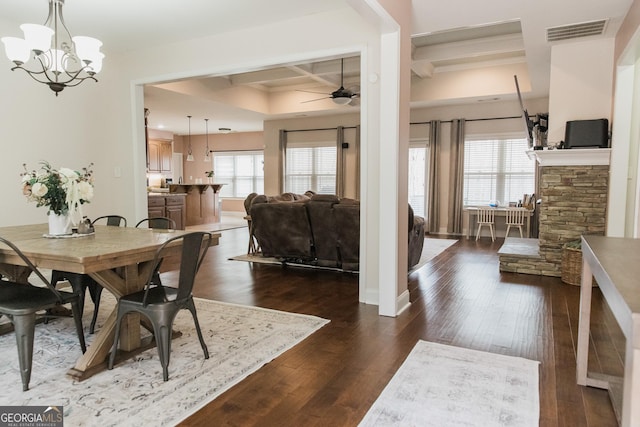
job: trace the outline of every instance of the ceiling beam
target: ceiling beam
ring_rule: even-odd
[[[521,33],[512,35],[498,36],[479,39],[447,43],[435,45],[419,46],[414,48],[413,57],[413,61],[421,61],[435,63],[439,61],[450,61],[473,57],[524,51],[524,44]]]

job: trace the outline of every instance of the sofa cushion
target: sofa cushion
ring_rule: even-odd
[[[260,245],[264,255],[268,256],[309,262],[315,260],[311,229],[305,203],[252,203],[251,212],[253,231]]]
[[[338,261],[342,269],[353,271],[359,270],[360,218],[360,203],[346,202],[333,205],[336,226],[336,230],[338,235]]]
[[[324,195],[314,195],[306,205],[308,212],[313,238],[316,256],[318,265],[329,267],[339,267],[338,259],[338,237],[333,206],[338,203],[340,199],[336,196]]]

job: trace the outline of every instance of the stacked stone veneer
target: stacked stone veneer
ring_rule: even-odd
[[[505,271],[561,277],[562,246],[567,242],[578,239],[584,234],[604,234],[605,229],[609,171],[609,165],[547,166],[541,168],[540,184],[541,202],[539,216],[539,250],[537,256],[510,254],[500,255],[500,270]]]

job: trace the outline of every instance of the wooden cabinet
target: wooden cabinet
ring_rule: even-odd
[[[167,217],[173,219],[176,224],[176,229],[185,230],[186,220],[186,194],[177,194],[163,195],[159,194],[157,195],[149,195],[148,200],[148,217]]]
[[[176,229],[184,229],[186,224],[186,206],[185,200],[186,196],[181,196],[174,195],[165,197],[166,204],[165,209],[165,216],[172,219],[176,222]]]
[[[163,173],[171,171],[172,159],[172,147],[170,141],[154,140],[149,140],[148,145],[148,168],[149,172]]]
[[[220,217],[219,192],[223,184],[172,184],[169,186],[171,194],[178,193],[184,193],[186,197],[186,225],[189,226],[221,222]]]

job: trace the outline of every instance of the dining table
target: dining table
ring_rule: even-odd
[[[37,268],[65,271],[89,275],[117,298],[144,289],[152,268],[157,249],[168,239],[189,232],[184,230],[167,230],[96,225],[93,234],[48,237],[48,224],[27,225],[0,227],[0,235],[15,244]],[[67,373],[78,380],[83,380],[107,368],[106,360],[112,346],[116,321],[116,306],[97,333],[87,350]],[[119,348],[125,355],[134,354],[152,346],[154,341],[142,339],[141,326],[146,321],[134,313],[122,320]],[[4,245],[0,245],[0,273],[22,283],[27,283],[31,272],[14,252]],[[181,248],[181,240],[170,243],[168,255],[178,254]],[[210,247],[219,244],[220,233],[212,233]]]

